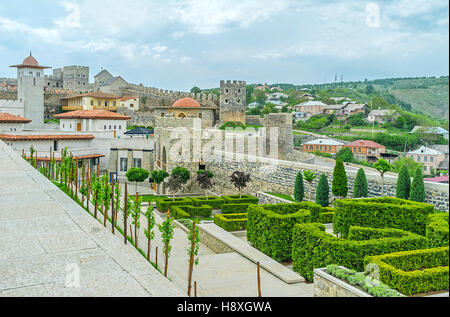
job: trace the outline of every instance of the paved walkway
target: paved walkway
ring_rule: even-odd
[[[0,296],[178,296],[184,296],[183,292],[153,268],[133,247],[125,245],[90,216],[83,209],[13,151],[5,143],[0,140]]]
[[[192,282],[197,281],[197,296],[242,297],[257,297],[257,265],[238,253],[217,254],[200,242],[199,253],[199,264],[194,267]],[[168,277],[187,294],[188,266],[189,259],[188,254],[189,241],[186,232],[179,228],[175,227],[172,242],[172,250],[169,258]],[[313,296],[313,284],[302,283],[288,284],[261,268],[262,296],[295,297],[306,297]],[[156,245],[158,248],[158,268],[164,273],[164,257],[162,249],[161,235],[156,225],[154,226],[155,238],[152,242],[150,259],[154,264],[156,260]],[[140,221],[141,225],[139,231],[138,246],[147,255],[147,240],[144,234],[146,226],[146,218],[142,215]],[[164,220],[164,216],[155,211],[156,224],[161,224]],[[123,214],[121,211],[118,216],[118,224],[123,228]],[[142,212],[146,212],[147,206],[142,206]],[[108,230],[112,229],[108,221]],[[123,237],[116,230],[116,235]],[[128,227],[131,222],[131,217],[128,221]],[[93,210],[92,205],[90,205],[91,213]],[[122,189],[122,198],[124,191]]]

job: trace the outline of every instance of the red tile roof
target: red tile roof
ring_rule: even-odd
[[[92,135],[80,135],[82,134],[74,135],[16,135],[1,134],[0,139],[7,141],[17,141],[38,140],[89,140],[94,138],[94,136]]]
[[[357,140],[355,141],[354,141],[345,145],[347,147],[359,147],[376,148],[382,148],[386,146],[377,143],[373,141],[363,140]]]
[[[438,177],[428,178],[424,178],[424,181],[437,182],[449,182],[449,176],[440,176]]]
[[[72,111],[55,115],[54,114],[54,118],[59,119],[98,119],[119,120],[128,120],[132,117],[105,110],[76,110]]]
[[[7,113],[0,113],[0,123],[28,123],[32,121],[33,120],[28,119],[18,116]]]
[[[173,107],[177,107],[192,108],[197,108],[201,107],[199,103],[195,100],[191,98],[186,97],[178,100],[173,104]]]
[[[101,99],[120,99],[120,96],[116,95],[109,94],[101,92],[89,92],[91,93],[77,94],[71,96],[60,98],[63,99],[70,99],[82,97],[103,98]]]
[[[137,99],[139,97],[137,96],[133,96],[131,97],[124,97],[120,98],[120,101],[125,101],[133,99]]]
[[[99,154],[91,154],[91,155],[73,156],[73,157],[76,161],[77,159],[79,160],[83,159],[96,158],[105,157],[105,155]],[[52,160],[48,157],[36,157],[38,158],[34,158],[38,161],[48,161]],[[57,161],[61,161],[61,158],[58,157],[54,159]],[[25,158],[29,159],[30,157],[28,156]]]

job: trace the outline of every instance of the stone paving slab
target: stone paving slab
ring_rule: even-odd
[[[0,141],[0,237],[0,296],[184,296],[184,292],[162,275],[134,248],[123,244],[123,240],[114,235],[41,174]],[[68,280],[75,284],[68,284]]]
[[[241,255],[255,263],[259,262],[261,267],[273,274],[288,284],[295,283],[300,283],[306,281],[300,275],[288,269],[278,262],[254,248],[244,241],[216,225],[212,223],[199,224],[199,227],[218,239]]]

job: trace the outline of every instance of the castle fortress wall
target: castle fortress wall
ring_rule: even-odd
[[[206,168],[214,174],[215,192],[225,194],[235,194],[236,190],[230,182],[230,175],[236,170],[250,173],[252,181],[248,185],[242,192],[250,194],[254,194],[259,191],[265,191],[293,195],[294,185],[296,176],[299,171],[310,170],[319,175],[324,173],[327,177],[331,189],[333,173],[334,168],[295,162],[278,160],[272,162],[274,165],[267,163],[271,161],[266,159],[267,162],[261,162],[261,158],[257,160],[248,156],[244,156],[240,161],[232,160],[228,160],[216,161],[207,159]],[[395,196],[397,176],[389,174],[384,176],[384,196],[382,193],[381,178],[378,172],[365,171],[368,183],[368,191],[369,197]],[[449,211],[449,185],[445,184],[429,182],[425,182],[426,196],[426,202],[435,206],[436,209],[443,211]],[[346,169],[349,191],[347,197],[352,197],[354,181],[356,176],[357,170],[353,169]],[[311,187],[305,181],[305,198],[311,197],[315,200],[315,192],[319,176],[313,182]]]

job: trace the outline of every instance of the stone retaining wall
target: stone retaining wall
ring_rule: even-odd
[[[235,159],[231,160],[211,161],[207,162],[207,169],[211,171],[214,175],[215,186],[214,190],[223,194],[235,194],[236,190],[230,182],[229,178],[232,173],[237,170],[251,174],[251,181],[243,191],[243,193],[252,194],[259,191],[266,192],[275,192],[293,196],[294,185],[296,176],[299,171],[310,170],[320,174],[325,174],[329,182],[331,196],[331,187],[333,171],[332,167],[314,165],[310,164],[288,161],[272,161],[266,158],[264,163],[260,158],[255,159],[246,155],[240,160]],[[381,179],[379,173],[368,170],[366,176],[368,183],[368,191],[369,197],[391,196],[395,197],[397,175],[385,175],[384,180],[384,196],[382,192]],[[426,194],[426,202],[435,206],[435,208],[444,211],[448,211],[449,205],[449,185],[429,182],[425,182]],[[357,169],[350,166],[346,168],[349,190],[348,197],[352,197],[353,193],[353,186],[357,171]],[[313,181],[311,186],[305,181],[305,199],[314,200],[318,177]],[[332,196],[330,202],[334,200]]]
[[[256,194],[257,199],[258,197],[259,203],[260,204],[271,204],[288,203],[292,203],[294,202],[275,196],[259,191]]]
[[[314,269],[314,296],[317,297],[373,297],[373,296],[333,276],[325,272],[325,269],[321,268],[322,269]]]

